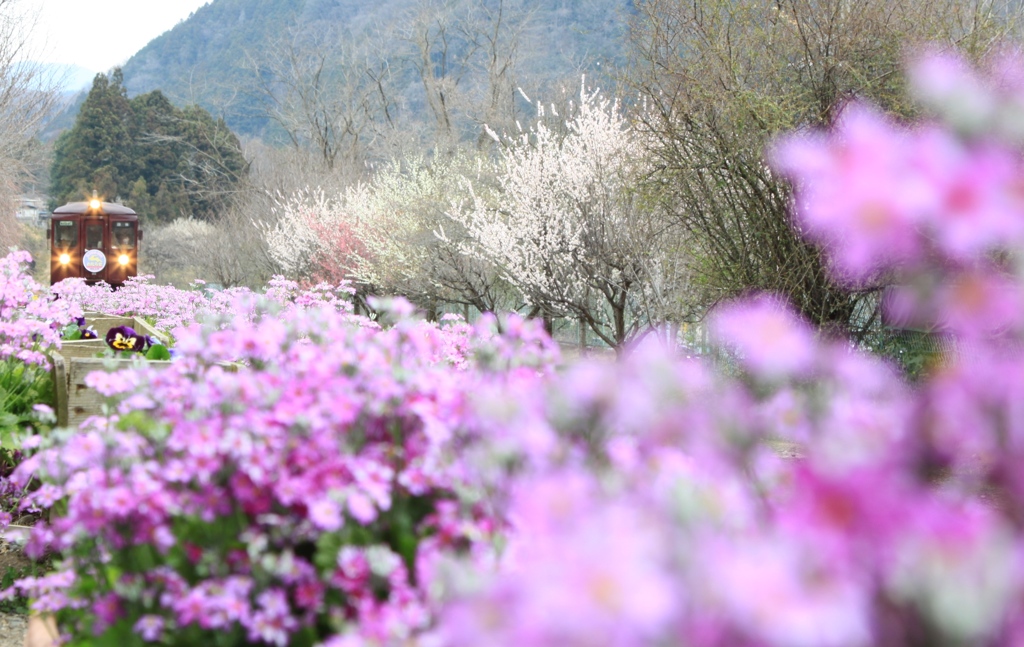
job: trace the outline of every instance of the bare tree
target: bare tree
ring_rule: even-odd
[[[145,250],[140,268],[144,274],[153,274],[157,282],[184,287],[196,279],[208,280],[204,260],[220,250],[218,231],[214,226],[204,221],[191,218],[180,218],[164,226],[147,231]]]
[[[787,295],[804,314],[821,326],[855,332],[872,322],[882,281],[859,285],[839,285],[829,279],[822,251],[805,243],[789,219],[790,189],[770,172],[764,161],[765,146],[781,131],[830,125],[848,100],[865,98],[900,116],[912,114],[904,94],[902,67],[909,52],[921,43],[935,41],[981,56],[1014,30],[1019,10],[981,0],[784,0],[769,2],[745,0],[642,0],[632,27],[635,59],[629,80],[647,107],[642,125],[653,139],[658,168],[648,186],[667,216],[675,220],[686,250],[693,287],[702,308],[749,290],[769,290]]]
[[[375,140],[393,119],[392,97],[389,91],[390,71],[388,61],[363,43],[344,38],[336,28],[321,24],[317,28],[291,34],[250,57],[268,115],[283,131],[295,150],[312,152],[325,169],[333,171],[340,167],[361,168]]]
[[[436,140],[452,145],[464,136],[466,127],[473,127],[480,143],[487,141],[483,134],[483,123],[497,129],[514,124],[516,114],[515,93],[516,83],[515,72],[523,32],[529,21],[529,13],[515,0],[423,0],[409,18],[402,37],[411,45],[410,63],[421,81],[426,105],[433,120]]]
[[[207,272],[205,279],[228,287],[245,285],[255,289],[261,287],[275,274],[281,273],[282,269],[271,256],[260,225],[271,226],[277,221],[274,209],[276,204],[275,195],[288,194],[312,182],[331,179],[321,166],[310,161],[308,156],[291,148],[277,148],[257,140],[243,142],[243,154],[249,165],[249,172],[230,202],[230,206],[211,222],[216,228],[217,239],[222,245],[219,252],[203,262]]]
[[[216,254],[209,254],[201,260],[205,273],[204,280],[218,283],[225,287],[246,286],[255,289],[265,286],[267,282],[277,271],[264,242],[252,222],[266,209],[266,197],[255,192],[248,192],[233,200],[231,207],[223,213],[213,223],[216,229],[215,239],[220,246]]]
[[[34,53],[30,49],[28,36],[35,25],[37,16],[32,8],[26,8],[20,0],[0,0],[0,197],[0,245],[7,246],[18,242],[19,231],[14,218],[17,195],[26,182],[41,180],[29,176],[40,148],[35,137],[47,118],[51,116],[58,103],[60,80],[39,65],[31,62]]]

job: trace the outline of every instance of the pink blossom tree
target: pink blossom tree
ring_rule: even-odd
[[[352,186],[332,197],[320,189],[309,190],[278,198],[278,221],[263,231],[272,255],[287,275],[314,281],[348,279],[360,285],[363,294],[402,295],[430,312],[443,303],[471,306],[482,312],[515,310],[520,305],[514,291],[508,288],[491,262],[462,253],[461,245],[466,236],[461,224],[447,215],[450,206],[467,201],[468,192],[460,180],[469,173],[482,182],[490,166],[471,156],[459,154],[429,162],[422,159],[396,160],[383,166],[366,182]]]

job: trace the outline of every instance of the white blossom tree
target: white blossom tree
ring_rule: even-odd
[[[663,249],[666,231],[656,213],[648,208],[638,185],[649,170],[644,141],[631,127],[618,102],[584,88],[577,105],[568,106],[560,127],[551,125],[558,113],[540,106],[538,122],[528,131],[506,141],[498,167],[496,195],[473,188],[469,208],[453,208],[449,215],[464,226],[470,239],[461,246],[467,254],[494,262],[506,278],[535,310],[547,317],[574,317],[611,347],[619,348],[634,335],[658,323],[658,311],[644,303],[645,296],[664,291],[665,277],[674,274],[675,265]]]
[[[336,211],[335,201],[327,197],[320,188],[307,188],[286,196],[279,193],[275,195],[275,207],[271,210],[276,218],[273,223],[259,221],[254,223],[262,232],[267,245],[268,253],[286,276],[295,279],[307,278],[311,275],[316,256],[320,251],[320,241],[316,231],[317,222],[330,218]]]
[[[469,173],[480,183],[487,183],[492,166],[480,157],[457,153],[429,162],[420,158],[392,164],[377,174],[358,200],[350,199],[350,204],[360,210],[360,236],[364,243],[366,254],[360,261],[358,277],[391,292],[407,296],[432,311],[441,303],[469,305],[481,311],[499,311],[519,308],[523,303],[502,279],[492,262],[462,252],[466,239],[464,228],[447,214],[453,202],[468,202],[470,192],[461,179]]]
[[[487,311],[515,309],[522,305],[516,292],[505,283],[492,263],[462,252],[466,240],[463,226],[446,214],[452,202],[468,202],[469,190],[462,180],[468,173],[481,183],[491,167],[480,160],[459,153],[429,162],[421,158],[393,161],[377,171],[369,181],[351,186],[333,197],[318,189],[309,189],[278,197],[277,220],[272,226],[262,225],[271,256],[289,276],[335,282],[341,279],[355,280],[362,294],[401,294],[432,312],[442,304],[459,304]]]

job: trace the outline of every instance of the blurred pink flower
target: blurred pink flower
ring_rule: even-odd
[[[796,196],[794,214],[804,235],[822,245],[834,264],[833,271],[837,279],[858,283],[870,278],[887,267],[918,261],[923,250],[919,233],[922,216],[933,209],[936,197],[913,161],[913,137],[869,106],[853,103],[845,108],[832,134],[797,134],[781,139],[770,152],[770,159],[774,167],[794,181]]]
[[[815,357],[816,345],[812,328],[777,298],[767,295],[761,295],[752,299],[737,301],[722,306],[715,311],[711,324],[711,329],[716,340],[735,349],[740,362],[755,375],[768,379],[773,379],[804,376],[812,369]]]
[[[935,197],[933,204],[923,213],[932,240],[944,254],[958,261],[970,261],[995,248],[1011,246],[1019,242],[1024,234],[1024,178],[1018,154],[1001,147],[975,144],[969,147],[951,134],[936,128],[927,128],[916,133],[912,148],[915,163]]]

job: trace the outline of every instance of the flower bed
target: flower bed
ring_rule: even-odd
[[[558,353],[537,325],[510,325],[514,332],[498,337],[486,324],[478,330],[457,322],[441,327],[405,319],[398,304],[400,323],[386,330],[343,312],[316,308],[290,314],[274,309],[253,323],[225,320],[177,336],[177,359],[158,372],[149,365],[115,373],[91,373],[88,384],[109,399],[111,418],[38,441],[47,448],[23,464],[22,474],[34,473],[48,482],[34,501],[43,504],[67,497],[67,512],[38,528],[28,548],[35,555],[47,545],[64,555],[63,571],[35,583],[43,589],[69,583],[69,590],[38,590],[37,610],[59,610],[62,626],[78,635],[100,634],[100,644],[116,644],[132,633],[153,641],[174,636],[188,644],[313,644],[339,632],[354,631],[369,639],[390,641],[421,632],[430,623],[432,573],[444,556],[486,554],[498,528],[472,468],[459,454],[474,443],[473,415],[464,398],[483,374],[535,373]],[[229,359],[243,366],[233,373],[220,364]]]
[[[84,320],[99,338],[64,341],[59,350],[54,350],[49,353],[55,392],[55,409],[58,427],[76,427],[89,417],[103,413],[104,398],[89,385],[88,375],[94,371],[117,371],[139,360],[130,357],[110,358],[97,357],[112,347],[106,338],[111,330],[128,327],[158,339],[166,340],[167,336],[155,329],[142,319],[112,316],[95,313],[85,313]],[[154,361],[153,367],[165,366],[167,361]]]

